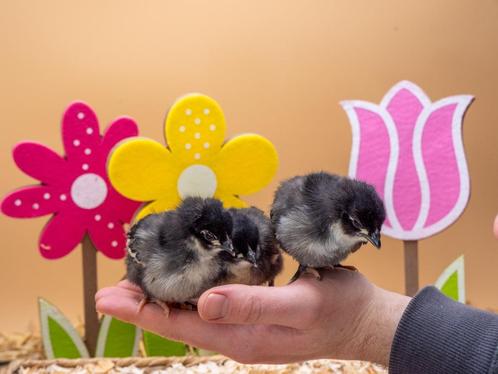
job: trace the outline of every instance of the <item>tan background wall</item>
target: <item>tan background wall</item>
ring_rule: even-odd
[[[364,99],[378,103],[387,89],[401,79],[410,79],[423,87],[433,100],[453,94],[470,93],[477,98],[469,111],[464,128],[464,139],[472,182],[471,200],[462,218],[448,230],[421,243],[421,282],[425,284],[433,282],[445,266],[463,252],[466,256],[469,301],[477,306],[498,308],[498,242],[492,238],[491,226],[494,215],[498,212],[498,0],[422,1],[324,1],[100,1],[70,2],[62,1],[3,1],[0,16],[0,129],[0,195],[32,181],[16,169],[10,155],[11,146],[22,139],[34,139],[61,151],[59,121],[66,104],[80,98],[93,106],[104,124],[121,114],[131,115],[138,121],[143,135],[162,140],[163,119],[167,108],[178,96],[191,91],[203,92],[216,98],[225,110],[230,135],[248,131],[264,134],[274,142],[281,156],[281,166],[274,184],[247,200],[265,209],[269,206],[277,180],[308,171],[321,169],[346,174],[352,137],[347,117],[338,104],[340,99]],[[0,285],[0,331],[25,330],[30,323],[36,327],[36,296],[41,295],[56,303],[73,321],[82,315],[82,293],[79,249],[62,260],[50,262],[41,258],[37,250],[37,238],[46,218],[20,221],[0,216]],[[400,242],[385,239],[383,250],[377,253],[369,246],[355,254],[350,261],[381,286],[398,291],[403,291],[402,249]],[[123,264],[100,258],[100,286],[112,284],[123,274]]]

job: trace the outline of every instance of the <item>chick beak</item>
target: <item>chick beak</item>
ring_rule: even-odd
[[[382,248],[381,247],[380,233],[378,230],[367,236],[365,238],[373,245],[378,249]]]
[[[258,267],[257,262],[256,255],[256,251],[253,251],[250,247],[247,253],[247,257],[249,261],[250,262],[256,267]]]
[[[233,244],[231,239],[227,239],[222,245],[223,250],[229,253],[234,257],[236,257],[236,254],[234,250]]]

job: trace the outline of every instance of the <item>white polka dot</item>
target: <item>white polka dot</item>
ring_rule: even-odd
[[[186,149],[189,150],[193,147],[192,146],[190,143],[186,143],[185,146]]]
[[[216,125],[215,124],[211,124],[209,127],[209,128],[211,131],[215,131],[216,129]]]
[[[194,158],[198,160],[199,159],[201,158],[201,154],[199,153],[195,153]]]
[[[38,210],[40,207],[41,206],[37,203],[34,203],[32,206],[32,207],[34,210]]]
[[[22,201],[20,199],[16,199],[14,202],[15,207],[16,206],[20,206],[22,205]]]
[[[201,133],[198,132],[194,134],[195,139],[200,139],[201,137]]]
[[[62,201],[66,201],[67,200],[67,196],[65,194],[61,194],[60,196],[60,200]]]
[[[109,222],[107,226],[109,230],[110,229],[113,229],[114,227],[114,223],[110,222]]]
[[[192,110],[189,108],[185,110],[185,114],[188,116],[190,116],[192,114]]]
[[[205,149],[208,149],[210,147],[210,143],[209,142],[205,142],[203,145]]]
[[[114,240],[114,241],[111,242],[112,247],[117,247],[118,246],[118,242]]]
[[[93,151],[89,148],[87,148],[84,150],[84,154],[86,155],[90,155],[92,152]]]
[[[89,165],[85,163],[85,164],[82,165],[82,169],[86,171],[87,170],[89,169]]]
[[[196,118],[194,121],[194,122],[196,125],[200,125],[201,121],[201,119],[200,118]]]
[[[94,217],[95,221],[97,221],[97,222],[101,220],[102,218],[103,217],[99,214],[96,214]]]
[[[50,193],[44,193],[43,197],[45,200],[49,200],[51,196]]]
[[[91,135],[93,133],[93,129],[89,127],[89,128],[86,129],[86,133],[89,135]]]
[[[80,140],[76,139],[73,141],[73,145],[76,147],[78,147],[80,144]]]
[[[203,111],[203,112],[205,115],[209,115],[210,114],[210,110],[207,108],[206,107]]]
[[[81,120],[85,118],[85,114],[83,112],[79,112],[77,115],[77,118]]]
[[[179,131],[183,133],[184,132],[186,131],[186,126],[180,126],[179,129]]]

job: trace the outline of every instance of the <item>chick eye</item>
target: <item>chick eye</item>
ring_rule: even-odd
[[[358,229],[361,229],[361,225],[359,221],[354,218],[350,216],[349,215],[349,219],[353,226]]]
[[[203,230],[200,232],[204,239],[210,242],[212,242],[218,240],[218,239],[215,234],[214,234],[208,230]]]

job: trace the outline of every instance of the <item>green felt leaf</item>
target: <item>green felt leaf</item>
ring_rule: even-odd
[[[88,351],[81,338],[75,329],[69,321],[56,307],[45,300],[40,298],[38,301],[42,340],[45,354],[48,359],[61,358],[85,358],[89,357]]]
[[[110,316],[104,316],[101,321],[95,356],[98,357],[123,357],[136,356],[138,352],[140,337],[141,339],[141,330],[133,325],[116,319]]]
[[[163,338],[160,336],[144,330],[143,337],[144,345],[147,356],[182,356],[186,355],[187,350],[185,344],[173,341]]]
[[[458,258],[451,264],[445,269],[436,282],[435,285],[443,294],[452,299],[459,302],[466,303],[465,288],[464,256],[463,255]]]

